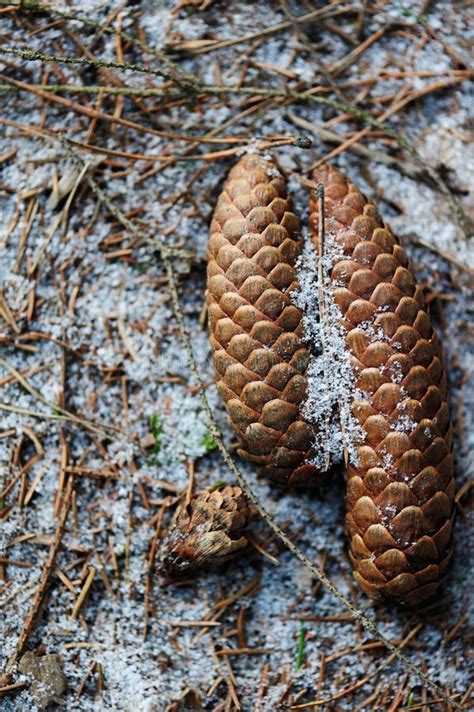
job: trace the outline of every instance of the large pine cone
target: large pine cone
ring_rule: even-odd
[[[347,525],[356,579],[363,590],[374,600],[389,600],[412,604],[420,602],[433,594],[443,578],[451,553],[451,535],[454,512],[453,462],[446,382],[438,339],[433,329],[421,289],[417,284],[404,251],[388,227],[381,221],[376,209],[357,188],[333,168],[326,167],[315,172],[313,179],[324,183],[326,232],[343,251],[330,271],[334,299],[341,310],[359,393],[354,395],[353,412],[366,434],[365,441],[358,444],[358,463],[349,463],[347,470]],[[313,196],[311,202],[313,236],[317,243],[318,221],[318,200]]]
[[[192,497],[190,503],[182,503],[178,508],[160,548],[160,567],[166,573],[173,576],[182,576],[198,569],[217,566],[231,558],[239,551],[246,547],[248,542],[243,533],[252,516],[252,512],[244,495],[239,487],[225,486],[211,490],[207,489]]]
[[[260,472],[275,482],[286,485],[319,484],[322,478],[315,466],[310,463],[313,453],[313,430],[299,410],[306,393],[306,371],[311,353],[302,341],[303,327],[301,311],[291,302],[290,294],[296,287],[295,262],[302,249],[298,218],[291,212],[283,178],[274,165],[257,155],[246,155],[231,170],[214,212],[208,248],[208,268],[207,299],[211,343],[219,393],[225,401],[230,421],[240,441],[239,454],[260,465]]]

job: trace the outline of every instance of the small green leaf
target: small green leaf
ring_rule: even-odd
[[[413,692],[410,692],[408,696],[407,695],[406,706],[409,707],[410,707],[414,705],[416,701],[415,698],[415,696]]]
[[[297,671],[302,667],[304,660],[304,654],[305,642],[306,630],[303,624],[301,624],[298,640],[297,653],[295,663],[295,667]]]
[[[155,439],[155,442],[151,450],[151,455],[149,460],[152,464],[154,462],[154,458],[161,450],[162,445],[161,440],[164,430],[162,419],[160,413],[153,413],[150,419],[150,428],[151,432]]]
[[[151,431],[155,438],[159,437],[163,432],[163,425],[161,417],[158,413],[153,413],[150,419],[150,427]]]
[[[205,452],[208,453],[216,449],[217,448],[217,444],[216,442],[210,433],[207,433],[202,442],[203,447],[205,448]]]

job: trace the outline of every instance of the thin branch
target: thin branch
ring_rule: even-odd
[[[0,53],[13,55],[28,61],[56,62],[61,64],[72,65],[79,65],[99,68],[112,68],[158,76],[168,79],[173,79],[168,72],[161,69],[154,69],[141,64],[129,63],[125,63],[103,60],[94,60],[84,57],[72,57],[49,54],[44,54],[36,51],[20,48],[16,48],[5,45],[0,45]]]

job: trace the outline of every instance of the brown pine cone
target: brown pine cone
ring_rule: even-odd
[[[245,155],[231,170],[214,212],[208,248],[207,302],[211,343],[219,393],[225,401],[230,421],[240,441],[239,454],[258,464],[260,473],[282,485],[319,484],[322,478],[315,466],[310,463],[312,456],[313,429],[300,412],[306,391],[306,371],[310,355],[302,340],[303,327],[301,311],[291,301],[290,294],[296,287],[295,262],[302,249],[298,218],[290,211],[291,204],[286,192],[284,180],[275,165],[257,155]]]
[[[161,569],[166,573],[173,576],[182,576],[196,569],[216,566],[226,561],[247,545],[247,540],[242,533],[251,519],[252,512],[240,487],[225,486],[210,490],[205,490],[194,496],[188,504],[184,503],[178,507],[167,534],[161,543],[160,556]]]
[[[327,239],[340,249],[329,272],[334,299],[341,311],[358,391],[353,396],[352,411],[365,432],[365,441],[357,443],[358,462],[349,462],[347,469],[347,526],[350,538],[350,554],[359,586],[373,599],[415,604],[431,596],[442,582],[451,554],[451,535],[454,512],[454,491],[451,428],[448,411],[446,378],[442,362],[440,345],[431,323],[421,289],[417,284],[404,251],[388,227],[381,220],[376,209],[357,188],[332,167],[316,170],[312,178],[325,186],[325,218]],[[318,201],[314,195],[311,200],[311,224],[316,245],[318,229]]]

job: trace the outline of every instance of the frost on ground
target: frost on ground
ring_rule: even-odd
[[[355,389],[355,377],[346,346],[346,335],[342,322],[342,314],[334,299],[330,275],[330,271],[342,255],[342,247],[336,243],[330,228],[326,232],[324,254],[320,258],[316,249],[309,238],[306,239],[304,249],[297,265],[298,280],[300,289],[294,294],[294,303],[302,310],[305,334],[312,351],[312,359],[307,372],[307,395],[303,412],[308,421],[314,425],[316,433],[313,463],[322,471],[327,471],[331,465],[342,463],[344,452],[348,462],[358,466],[358,446],[365,440],[365,433],[352,413],[352,402]]]
[[[376,672],[386,656],[382,649],[260,524],[254,531],[255,550],[232,565],[181,584],[165,586],[152,568],[158,540],[192,477],[198,487],[231,480],[211,438],[173,316],[164,270],[154,247],[126,230],[81,179],[57,136],[68,136],[113,204],[151,238],[194,250],[194,259],[177,259],[181,300],[196,357],[210,401],[230,445],[233,439],[212,383],[207,336],[199,324],[203,301],[206,240],[213,201],[237,151],[258,139],[299,134],[289,114],[347,137],[366,126],[326,105],[245,94],[134,97],[52,90],[63,101],[47,101],[31,91],[4,88],[13,79],[29,84],[155,88],[174,86],[169,78],[126,70],[28,61],[2,53],[2,107],[0,143],[0,389],[1,427],[0,630],[2,670],[15,652],[53,543],[67,478],[73,477],[73,493],[63,536],[39,616],[30,628],[25,650],[60,656],[69,687],[59,708],[71,710],[276,710],[319,699],[318,709],[394,709],[426,703],[424,709],[441,707],[398,662]],[[287,20],[279,3],[88,2],[50,3],[48,11],[31,13],[14,8],[1,13],[0,44],[56,54],[132,62],[163,71],[161,58],[84,22],[108,23],[160,50],[207,84],[305,91],[328,98],[338,95],[379,116],[416,92],[426,92],[392,113],[390,121],[441,174],[467,214],[474,214],[469,188],[468,104],[465,66],[470,38],[467,7],[459,3],[390,3],[304,25],[305,38],[290,26],[258,37],[253,34]],[[445,346],[455,426],[459,503],[451,581],[434,604],[414,613],[372,607],[354,585],[345,551],[341,475],[317,495],[285,493],[254,482],[262,502],[305,552],[320,564],[342,592],[375,617],[382,632],[393,641],[406,641],[405,653],[464,705],[468,686],[469,554],[467,484],[473,469],[473,417],[472,248],[453,216],[451,205],[421,168],[406,174],[403,166],[414,159],[379,132],[372,129],[360,144],[400,161],[391,167],[348,150],[333,159],[378,205],[412,256]],[[315,136],[312,150],[267,147],[287,174],[298,212],[307,212],[307,190],[299,180],[316,160],[334,149]],[[1,710],[35,710],[39,701],[21,664],[0,683]],[[213,138],[245,137],[236,143],[191,143],[180,138],[211,133]],[[350,55],[356,45],[383,29],[365,51]],[[249,40],[212,49],[212,40],[229,41],[251,34]],[[295,15],[309,11],[306,4],[289,3]],[[253,483],[253,468],[243,462],[242,469]],[[203,161],[198,155],[213,152],[218,156]],[[302,625],[307,631],[298,657]],[[401,412],[401,427],[411,428]]]

